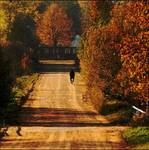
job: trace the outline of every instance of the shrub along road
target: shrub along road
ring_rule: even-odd
[[[124,141],[121,136],[121,131],[127,127],[113,126],[108,126],[109,122],[105,117],[98,114],[89,101],[82,98],[85,91],[85,86],[81,77],[79,73],[76,73],[76,76],[74,84],[70,84],[68,72],[50,72],[48,73],[41,73],[39,79],[36,83],[33,91],[30,95],[26,103],[23,107],[20,113],[19,118],[19,123],[15,126],[10,126],[7,132],[8,136],[4,137],[0,144],[0,149],[107,149],[127,149]]]

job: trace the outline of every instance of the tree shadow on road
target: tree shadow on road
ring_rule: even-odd
[[[20,111],[19,115],[20,114],[18,118],[18,123],[11,125],[28,126],[37,126],[56,127],[87,127],[92,126],[96,127],[101,126],[110,126],[111,124],[97,120],[96,117],[99,115],[95,112],[89,111],[83,111],[61,108],[37,108],[25,107]]]
[[[76,63],[78,62],[74,60],[74,63],[68,63],[66,62],[71,60],[64,60],[64,62],[62,62],[59,60],[55,60],[55,64],[54,61],[52,65],[51,61],[48,65],[48,61],[46,64],[42,63],[39,62],[36,66],[35,71],[36,72],[40,73],[55,72],[70,72],[71,68],[72,69],[76,72],[80,72],[80,67],[79,63]]]

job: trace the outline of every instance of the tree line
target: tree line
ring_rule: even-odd
[[[105,95],[107,94],[115,97],[119,99],[126,100],[130,103],[136,104],[143,103],[149,101],[148,89],[149,85],[148,77],[149,73],[148,66],[149,33],[148,14],[148,4],[146,0],[138,1],[107,1],[102,0],[98,1],[93,1],[89,3],[86,7],[86,11],[83,15],[83,33],[82,40],[79,52],[79,56],[81,61],[81,66],[84,76],[86,80],[87,89],[88,89],[86,93],[90,98],[97,109],[101,109],[103,102],[100,96],[100,89]]]
[[[17,77],[19,77],[30,74],[34,71],[34,55],[36,51],[40,48],[40,45],[55,46],[60,46],[69,45],[72,40],[74,34],[81,32],[80,13],[80,9],[79,5],[77,1],[70,1],[69,4],[64,1],[13,1],[10,0],[6,1],[0,1],[0,91],[0,116],[5,116],[3,119],[9,115],[5,112],[11,107],[15,106],[12,104],[16,104],[16,100],[12,91],[13,86],[16,82]]]
[[[103,103],[103,99],[101,99],[101,92],[118,98],[124,100],[135,103],[146,102],[149,100],[148,95],[148,76],[149,72],[148,67],[148,38],[149,35],[148,30],[148,3],[146,0],[136,1],[130,0],[126,1],[112,0],[88,1],[12,1],[0,1],[0,85],[1,89],[0,100],[0,110],[4,110],[10,103],[15,102],[11,92],[14,83],[17,77],[23,75],[32,73],[34,68],[33,62],[34,58],[34,52],[38,51],[40,45],[55,46],[69,46],[75,34],[81,34],[81,43],[78,51],[78,55],[80,59],[81,70],[87,86],[86,96],[90,98],[97,109],[101,108]]]

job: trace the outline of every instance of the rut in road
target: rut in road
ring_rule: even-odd
[[[23,107],[20,113],[18,126],[9,127],[8,132],[9,136],[5,137],[0,144],[0,149],[90,149],[115,149],[126,148],[126,146],[120,135],[120,131],[124,129],[124,127],[103,127],[108,124],[108,120],[104,116],[98,115],[91,103],[89,101],[82,98],[82,95],[85,91],[85,86],[83,82],[79,73],[76,74],[75,84],[71,85],[69,81],[69,73],[52,72],[50,73],[42,73],[39,78],[32,93],[30,94],[29,98],[26,103]]]

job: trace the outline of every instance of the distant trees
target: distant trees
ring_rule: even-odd
[[[31,67],[31,65],[27,67],[26,66],[27,70],[25,71],[25,70],[21,68],[21,62],[23,61],[24,57],[25,56],[31,59],[31,49],[35,49],[38,42],[38,40],[36,34],[35,23],[38,17],[38,11],[37,9],[41,2],[37,2],[33,1],[29,2],[25,1],[13,1],[9,0],[7,1],[0,1],[0,35],[1,33],[0,46],[1,44],[5,45],[3,48],[5,57],[11,59],[13,65],[12,65],[16,70],[16,75],[21,75],[28,72],[28,67]]]
[[[112,1],[108,0],[110,1],[101,0],[99,1],[91,1],[87,2],[83,8],[82,13],[83,11],[82,17],[83,15],[82,20],[82,27],[85,33],[87,29],[88,31],[88,28],[93,27],[93,26],[96,27],[100,25],[100,26],[107,23],[110,19],[110,12],[112,8],[113,4]]]
[[[14,22],[12,23],[11,32],[9,34],[9,39],[12,41],[16,41],[21,42],[25,45],[28,46],[33,47],[33,46],[37,40],[37,38],[35,32],[35,22],[32,17],[28,14],[23,13],[19,13],[19,15],[18,13],[14,19]]]
[[[7,27],[7,31],[6,32],[7,34],[6,39],[9,40],[9,34],[7,33],[11,33],[11,31],[14,21],[18,15],[19,14],[25,14],[30,16],[34,19],[32,20],[36,20],[38,12],[38,11],[35,9],[39,6],[40,2],[35,2],[19,1],[13,1],[10,0],[6,1],[0,1],[0,8],[1,12],[5,13],[5,17],[7,21],[6,23]],[[0,24],[2,23],[0,20]],[[4,21],[4,16],[3,19]]]
[[[70,45],[71,40],[72,36],[71,28],[72,24],[71,20],[68,17],[66,13],[63,8],[58,5],[59,4],[53,3],[55,4],[51,4],[43,14],[41,14],[41,18],[40,19],[37,23],[37,35],[38,35],[41,42],[42,43],[49,46],[56,46],[61,45],[65,46],[66,45]]]
[[[72,29],[71,29],[74,34],[80,34],[82,33],[81,22],[81,18],[82,14],[80,6],[77,0],[72,0],[74,1],[70,0],[66,0],[68,1],[58,1],[57,3],[63,7],[66,12],[68,16],[72,21]]]

